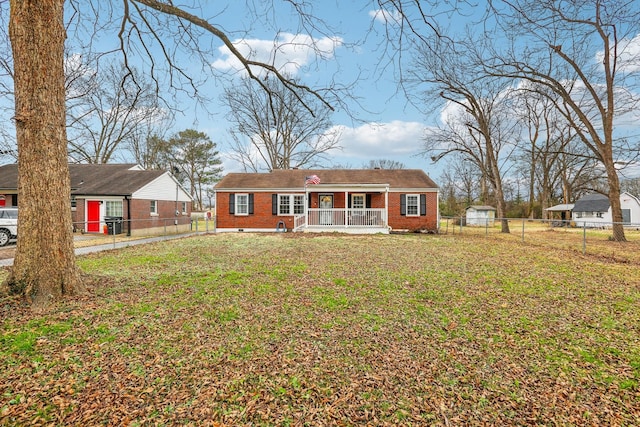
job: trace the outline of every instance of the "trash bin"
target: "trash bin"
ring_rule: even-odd
[[[104,220],[107,226],[109,236],[110,235],[122,234],[122,227],[123,217],[111,216],[105,216]]]

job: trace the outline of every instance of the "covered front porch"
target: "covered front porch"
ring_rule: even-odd
[[[305,212],[294,216],[294,231],[332,232],[359,233],[389,233],[388,218],[388,200],[389,186],[376,184],[346,185],[333,185],[329,186],[320,184],[305,188]]]

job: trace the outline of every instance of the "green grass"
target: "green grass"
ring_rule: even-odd
[[[554,249],[509,236],[393,235],[388,236],[296,235],[222,234],[170,241],[80,257],[78,263],[85,272],[102,278],[87,296],[63,301],[45,313],[35,314],[13,299],[0,300],[0,425],[90,425],[114,423],[136,425],[240,425],[263,426],[300,425],[577,425],[640,425],[640,261],[628,254],[622,259],[598,253],[582,255],[580,250]],[[623,253],[638,251],[636,242],[625,246]]]

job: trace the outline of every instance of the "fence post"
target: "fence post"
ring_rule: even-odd
[[[523,217],[522,222],[522,242],[524,242],[525,238],[525,220]]]
[[[485,236],[488,236],[488,227],[489,219],[487,218],[485,218]]]
[[[460,220],[460,235],[462,232],[462,224],[463,218],[461,215]]]
[[[587,254],[586,253],[586,221],[584,221],[583,224],[583,246],[583,255]]]

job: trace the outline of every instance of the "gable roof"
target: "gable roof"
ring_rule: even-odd
[[[69,164],[71,187],[71,195],[83,195],[122,196],[130,195],[167,172],[160,170],[145,170],[134,164]],[[17,189],[17,164],[0,165],[0,189]]]
[[[496,211],[496,208],[491,206],[485,205],[471,205],[466,208],[466,210],[470,210],[470,209],[478,211]]]
[[[560,204],[547,208],[544,209],[547,211],[556,212],[569,211],[573,210],[574,206],[574,204]]]
[[[246,189],[303,189],[306,177],[316,174],[320,179],[320,184],[309,185],[308,188],[320,188],[324,185],[389,184],[391,188],[439,188],[424,171],[417,169],[328,169],[314,170],[290,169],[288,170],[276,170],[266,173],[229,173],[217,183],[215,187],[217,191],[223,190]]]
[[[573,212],[607,212],[610,206],[610,202],[607,196],[597,193],[593,193],[584,196],[577,200],[574,205]]]

